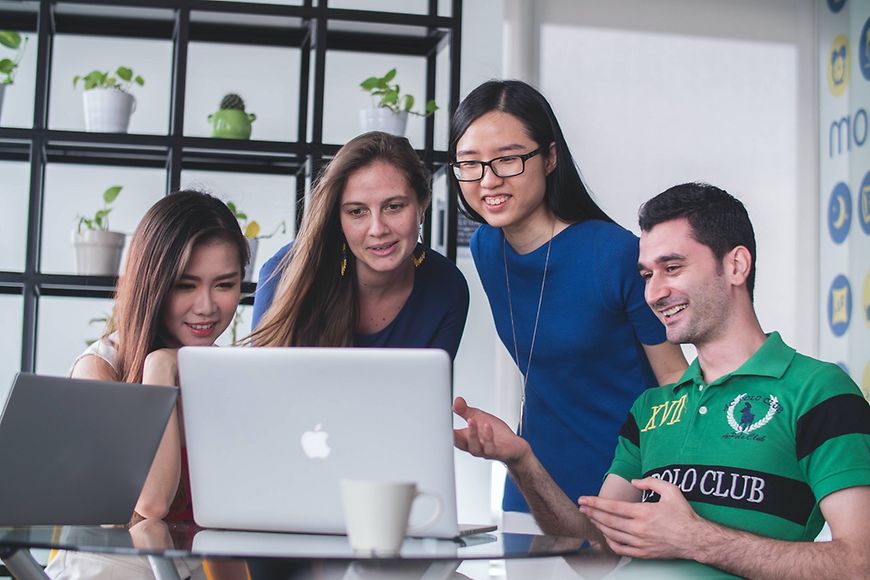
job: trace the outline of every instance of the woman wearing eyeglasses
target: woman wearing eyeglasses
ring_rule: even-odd
[[[568,497],[596,494],[611,461],[618,432],[636,396],[648,386],[676,381],[687,366],[679,347],[666,343],[664,329],[644,301],[644,283],[637,271],[638,238],[611,220],[587,192],[550,105],[536,89],[520,81],[488,81],[466,96],[453,116],[449,149],[453,176],[461,191],[461,204],[471,218],[483,224],[471,238],[471,251],[489,301],[498,333],[522,374],[522,400],[518,430]],[[505,528],[521,529],[529,519],[512,513],[530,511],[514,482],[507,480],[504,494]]]

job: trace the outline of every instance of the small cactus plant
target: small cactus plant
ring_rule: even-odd
[[[233,109],[245,112],[245,104],[243,99],[238,95],[233,93],[229,93],[222,98],[219,109],[229,110]]]
[[[219,138],[249,139],[251,134],[251,124],[256,118],[256,114],[246,112],[244,100],[236,93],[228,93],[222,98],[217,112],[208,116],[208,120],[211,125],[211,136]]]

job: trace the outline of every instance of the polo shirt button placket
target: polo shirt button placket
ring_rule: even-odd
[[[702,383],[696,383],[698,393],[696,402],[697,406],[697,412],[691,415],[690,423],[685,435],[682,451],[692,453],[700,448],[700,441],[705,431],[705,424],[698,424],[709,410],[707,406],[701,404],[706,398],[706,387],[709,386]]]

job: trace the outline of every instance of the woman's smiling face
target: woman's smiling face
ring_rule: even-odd
[[[490,167],[485,168],[483,178],[477,181],[459,182],[462,194],[468,205],[490,225],[508,230],[521,227],[549,214],[545,203],[546,177],[555,167],[555,147],[544,144],[542,152],[526,160],[522,174],[509,177],[497,177]],[[456,161],[488,161],[499,157],[528,154],[542,146],[530,137],[523,123],[514,115],[498,111],[491,111],[479,117],[471,123],[456,145]]]
[[[165,301],[162,312],[163,329],[169,339],[175,342],[174,346],[210,346],[224,332],[234,317],[239,302],[242,275],[238,250],[234,244],[221,238],[197,244],[191,252],[190,259],[181,276],[175,283]]]

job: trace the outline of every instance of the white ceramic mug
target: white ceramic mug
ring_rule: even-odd
[[[351,547],[357,552],[379,555],[398,554],[406,534],[419,532],[434,523],[441,514],[442,506],[440,498],[434,494],[417,490],[416,484],[411,482],[390,482],[359,480],[341,480],[341,495],[347,531]],[[408,529],[408,522],[412,504],[416,497],[427,496],[435,499],[436,504],[434,513],[423,523]]]

